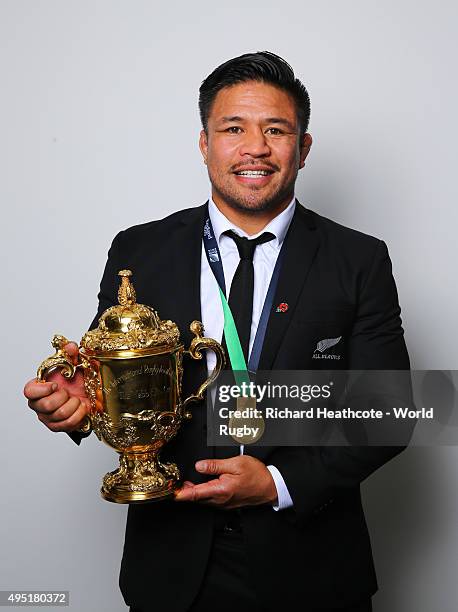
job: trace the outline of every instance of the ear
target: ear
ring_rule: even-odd
[[[202,154],[205,165],[207,163],[208,149],[208,143],[206,131],[202,129],[200,133],[199,142],[199,147]]]
[[[308,133],[304,133],[301,138],[300,149],[300,158],[299,169],[303,168],[305,164],[305,160],[307,157],[311,147],[312,143],[312,136]]]

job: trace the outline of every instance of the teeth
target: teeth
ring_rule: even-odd
[[[268,171],[260,170],[253,171],[255,170],[251,171],[243,171],[237,172],[238,175],[247,176],[266,176],[270,174]]]

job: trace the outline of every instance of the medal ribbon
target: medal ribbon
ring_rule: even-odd
[[[283,249],[281,249],[274,268],[262,311],[252,349],[249,358],[248,368],[244,356],[239,337],[232,313],[226,297],[226,289],[223,266],[219,249],[209,216],[207,217],[203,232],[203,242],[208,262],[218,284],[224,317],[224,332],[231,365],[237,385],[250,382],[249,371],[253,372],[257,370],[275,292],[281,267]]]

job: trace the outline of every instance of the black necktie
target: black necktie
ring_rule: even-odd
[[[269,241],[276,237],[267,231],[255,239],[249,239],[241,236],[230,230],[224,233],[232,238],[237,246],[240,257],[240,261],[234,275],[231,286],[229,298],[228,302],[237,328],[242,349],[248,364],[248,353],[250,337],[253,305],[254,277],[253,257],[255,250],[258,245]]]

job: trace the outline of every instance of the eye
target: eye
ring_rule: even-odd
[[[271,127],[272,128],[268,128],[266,131],[273,135],[279,135],[283,133],[279,128]]]
[[[226,129],[226,132],[233,134],[237,134],[241,132],[241,128],[237,126],[231,126]]]

